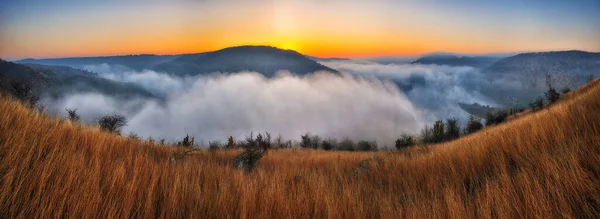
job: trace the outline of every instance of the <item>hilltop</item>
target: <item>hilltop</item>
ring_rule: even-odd
[[[286,70],[301,75],[318,71],[327,71],[336,73],[337,71],[320,64],[313,60],[293,50],[285,50],[269,46],[237,46],[209,52],[189,54],[171,55],[154,55],[150,54],[140,55],[96,57],[65,58],[51,59],[25,59],[16,62],[27,64],[62,65],[78,68],[82,68],[86,66],[106,64],[110,65],[121,66],[134,70],[139,71],[146,69],[178,75],[194,75],[221,72],[235,73],[242,71],[251,71],[258,72],[270,77],[274,75],[277,71]]]

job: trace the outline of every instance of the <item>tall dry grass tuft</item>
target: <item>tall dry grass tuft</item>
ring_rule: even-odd
[[[97,129],[41,115],[4,96],[0,100],[0,218],[33,217],[78,217],[127,218],[131,217],[258,218],[354,218],[375,217],[390,218],[423,217],[468,218],[557,217],[598,218],[600,214],[600,79],[591,84],[571,93],[563,100],[547,109],[514,118],[507,122],[445,144],[407,149],[399,152],[335,152],[306,149],[289,149],[270,151],[260,162],[254,172],[247,174],[233,167],[231,162],[239,151],[201,152],[187,155],[182,159],[172,159],[179,149],[173,147],[155,145],[102,132]],[[371,157],[379,157],[369,162],[364,161]]]

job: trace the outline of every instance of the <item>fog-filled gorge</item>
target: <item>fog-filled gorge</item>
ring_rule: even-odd
[[[319,62],[328,67],[338,70],[341,74],[322,71],[299,76],[282,70],[271,79],[258,72],[245,72],[201,74],[194,76],[181,76],[167,72],[158,72],[151,70],[135,71],[123,66],[105,64],[84,66],[83,68],[106,79],[134,84],[153,94],[156,98],[134,98],[124,99],[113,96],[90,92],[65,94],[58,99],[45,98],[43,102],[51,112],[64,115],[66,108],[76,108],[86,123],[93,123],[98,116],[115,113],[127,116],[128,124],[123,130],[123,134],[134,133],[144,137],[163,138],[173,142],[188,134],[195,137],[201,143],[218,140],[224,142],[230,135],[240,139],[252,132],[267,132],[297,141],[301,135],[307,132],[329,138],[376,141],[381,145],[392,146],[394,140],[404,133],[417,134],[424,125],[449,118],[457,118],[462,124],[470,115],[459,107],[458,103],[478,103],[494,106],[501,105],[480,93],[481,88],[491,84],[478,69],[470,67],[457,67],[438,65],[406,64],[383,64],[359,60],[334,60]]]
[[[227,74],[218,73],[182,78],[148,70],[137,72],[113,66],[102,65],[100,66],[87,66],[86,69],[97,73],[104,78],[136,84],[156,95],[156,99],[134,99],[124,100],[96,93],[80,93],[64,95],[61,99],[45,99],[43,102],[52,112],[65,115],[65,108],[76,108],[86,123],[93,123],[94,119],[105,114],[119,113],[127,117],[128,125],[122,129],[125,134],[132,132],[144,137],[164,138],[170,141],[178,140],[187,134],[196,138],[199,143],[217,140],[224,141],[231,135],[239,139],[253,132],[270,132],[275,136],[280,135],[287,139],[299,139],[300,135],[308,132],[330,138],[377,141],[381,145],[392,146],[395,139],[402,133],[415,133],[425,124],[424,116],[395,84],[389,81],[343,73],[337,74],[322,72],[299,76],[283,71],[271,79],[255,72],[242,72]]]

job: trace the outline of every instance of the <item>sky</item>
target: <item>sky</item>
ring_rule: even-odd
[[[285,49],[292,49],[304,54],[322,57],[354,57],[407,56],[439,51],[474,54],[566,50],[600,51],[600,0],[418,0],[374,1],[350,0],[220,0],[177,0],[171,1],[149,0],[144,1],[128,0],[89,1],[85,0],[0,0],[0,58],[9,59],[93,56],[136,54],[175,54],[211,51],[237,45],[269,45]]]

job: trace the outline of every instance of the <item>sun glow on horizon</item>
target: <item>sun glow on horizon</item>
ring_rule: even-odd
[[[535,0],[513,4],[479,2],[466,5],[450,4],[445,1],[425,3],[421,1],[363,1],[347,0],[312,1],[279,0],[270,2],[242,1],[238,2],[218,1],[152,1],[142,3],[138,1],[112,2],[65,1],[61,3],[51,4],[37,0],[25,0],[0,3],[0,57],[12,59],[135,54],[178,54],[207,52],[240,45],[269,45],[283,49],[294,50],[307,55],[329,57],[357,57],[413,55],[441,51],[461,53],[497,53],[529,51],[572,50],[600,51],[600,31],[592,20],[600,20],[600,2],[575,2],[560,0],[552,4],[545,1]],[[547,13],[551,8],[557,13]]]

